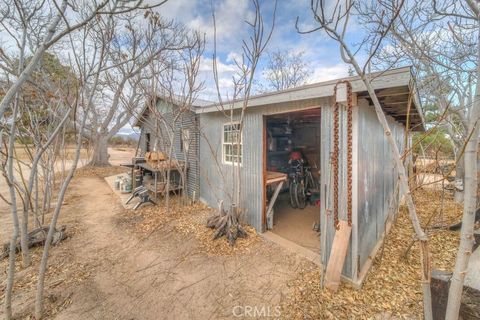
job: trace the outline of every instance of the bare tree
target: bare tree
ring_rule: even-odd
[[[480,118],[480,70],[480,7],[478,2],[467,0],[465,5],[461,5],[459,9],[455,6],[455,2],[453,2],[453,12],[448,3],[442,7],[438,7],[436,1],[433,2],[435,12],[441,16],[446,16],[453,18],[454,22],[449,25],[451,31],[457,41],[468,45],[462,36],[462,29],[467,32],[471,30],[475,40],[471,44],[472,49],[476,54],[470,62],[477,67],[473,70],[476,81],[475,92],[471,106],[469,109],[468,131],[469,135],[466,140],[465,155],[464,154],[465,166],[465,191],[463,215],[459,249],[457,255],[454,271],[450,286],[446,315],[446,319],[457,319],[459,313],[464,281],[468,264],[472,250],[474,239],[473,235],[475,222],[475,214],[478,203],[478,169],[477,165],[478,157],[478,143],[479,127],[478,122]],[[473,87],[473,76],[468,83],[467,87]]]
[[[441,113],[446,113],[446,117],[440,125],[445,128],[454,145],[454,151],[456,155],[456,178],[463,183],[464,177],[464,171],[463,146],[469,133],[468,126],[468,119],[473,99],[474,92],[471,83],[476,77],[476,73],[471,63],[476,60],[475,42],[476,42],[475,25],[465,18],[468,14],[468,7],[465,2],[449,1],[443,2],[441,6],[437,2],[425,1],[419,1],[414,4],[406,4],[386,38],[385,44],[382,49],[374,59],[373,65],[381,67],[408,64],[415,66],[417,77],[417,84],[425,102],[436,105]],[[385,23],[381,17],[382,10],[390,10],[388,2],[380,1],[373,5],[358,5],[358,16],[364,26],[371,31],[377,28],[386,28]],[[461,200],[463,192],[457,192],[457,199]]]
[[[409,5],[405,5],[389,32],[390,46],[382,51],[378,60],[386,58],[393,64],[404,61],[415,65],[419,73],[420,86],[428,100],[439,106],[440,111],[446,113],[447,117],[442,121],[454,143],[457,157],[457,178],[464,180],[464,206],[460,244],[449,292],[446,319],[454,319],[458,317],[465,275],[472,248],[475,214],[478,204],[477,187],[478,122],[480,114],[479,85],[480,66],[479,49],[480,25],[480,9],[477,1],[422,1]],[[388,27],[381,15],[385,11],[391,11],[390,1],[378,1],[376,6],[362,6],[360,12],[363,21],[374,28],[384,29]]]
[[[15,167],[12,160],[16,153],[15,144],[10,144],[7,150],[8,158],[4,171],[8,172],[7,180],[11,189],[11,205],[14,224],[14,233],[10,242],[10,250],[9,255],[10,261],[15,261],[18,233],[18,219],[15,215],[17,210],[17,201],[18,195],[23,201],[23,213],[21,223],[21,234],[22,254],[28,258],[28,221],[32,208],[37,227],[41,227],[41,222],[38,218],[37,212],[38,206],[31,203],[38,203],[40,197],[47,198],[53,195],[54,184],[49,182],[44,187],[43,193],[39,195],[38,184],[39,177],[38,172],[41,162],[47,172],[55,172],[57,158],[54,150],[53,156],[44,157],[45,153],[49,153],[57,148],[59,137],[68,122],[72,120],[72,108],[65,107],[69,100],[68,95],[57,88],[56,92],[47,91],[43,94],[39,90],[32,91],[43,103],[48,112],[42,112],[40,107],[33,102],[26,92],[22,92],[19,102],[12,117],[12,124],[9,129],[10,141],[21,140],[30,137],[34,143],[33,149],[26,144],[25,148],[30,155],[31,163],[27,165],[20,163],[21,159],[17,158],[19,172],[18,176],[13,174]],[[15,268],[14,264],[9,264],[5,308],[7,317],[11,317],[11,295]],[[22,167],[27,168],[28,177],[23,176]],[[35,125],[35,130],[29,130]],[[38,189],[33,193],[34,187]]]
[[[277,91],[295,87],[306,84],[309,77],[312,73],[310,66],[304,59],[304,52],[293,52],[285,50],[276,50],[267,54],[268,59],[266,68],[263,71],[263,77],[266,79],[267,85],[266,91],[272,90],[273,91]]]
[[[297,30],[302,33],[309,33],[318,31],[322,31],[332,39],[338,43],[341,56],[344,62],[352,66],[363,82],[373,103],[378,119],[384,130],[385,136],[393,153],[393,158],[398,171],[401,190],[405,197],[411,221],[417,237],[420,241],[422,273],[422,284],[424,303],[424,315],[426,319],[432,319],[430,280],[431,273],[430,268],[430,256],[428,248],[428,238],[421,226],[418,218],[411,193],[405,168],[397,145],[394,139],[382,108],[371,83],[372,80],[370,75],[367,71],[371,59],[375,55],[396,19],[403,5],[403,0],[389,2],[391,10],[384,13],[382,17],[388,27],[379,29],[375,33],[371,33],[360,45],[367,47],[365,51],[369,53],[366,63],[361,67],[355,54],[358,49],[354,49],[345,41],[345,37],[348,27],[348,23],[354,7],[354,3],[350,0],[344,1],[336,1],[328,7],[333,9],[328,10],[324,0],[311,0],[311,10],[318,27],[313,29],[304,31],[298,29],[298,17],[297,20]]]
[[[161,73],[169,69],[175,52],[188,48],[186,29],[181,25],[172,21],[168,21],[150,11],[146,11],[145,17],[147,21],[136,14],[132,14],[122,17],[118,17],[110,27],[110,31],[114,34],[108,48],[108,58],[105,66],[101,72],[101,84],[98,88],[95,101],[96,106],[92,112],[87,124],[85,135],[93,144],[93,153],[91,165],[98,166],[108,165],[108,153],[107,148],[108,140],[130,121],[131,117],[139,113],[145,102],[143,98],[145,94],[142,90],[143,83],[151,80],[154,76],[149,67],[152,63],[159,64],[155,71]],[[101,39],[105,28],[100,26],[96,31],[97,36],[91,40]]]
[[[92,44],[86,36],[93,26],[89,25],[82,29],[83,35],[79,36],[80,41],[75,41],[74,37],[70,35],[69,36],[72,49],[80,46],[81,50],[73,50],[70,60],[70,65],[76,72],[77,77],[83,80],[78,84],[74,101],[69,99],[64,101],[69,110],[75,114],[75,118],[81,117],[81,121],[77,123],[73,122],[76,128],[75,151],[73,162],[59,188],[55,207],[51,218],[39,268],[35,305],[35,319],[42,319],[44,302],[43,300],[45,275],[47,270],[49,252],[52,242],[58,219],[60,215],[65,194],[72,179],[80,158],[80,151],[82,147],[85,127],[92,108],[94,108],[94,100],[96,92],[100,82],[100,78],[101,70],[106,66],[107,52],[112,34],[109,29],[114,23],[114,16],[110,15],[107,20],[105,25],[107,29],[103,34],[103,41],[96,42]]]
[[[218,214],[210,219],[206,225],[217,229],[214,238],[226,235],[231,245],[235,243],[237,237],[245,236],[245,232],[241,227],[239,223],[242,212],[242,202],[243,200],[241,175],[242,165],[242,139],[245,118],[259,61],[271,38],[275,26],[276,8],[276,1],[273,9],[271,26],[266,26],[260,4],[258,0],[253,0],[254,14],[252,19],[245,22],[249,27],[249,39],[242,41],[242,53],[240,58],[234,60],[237,69],[232,78],[233,88],[232,96],[226,102],[220,89],[218,73],[216,38],[216,27],[215,12],[212,12],[214,27],[214,42],[213,69],[218,101],[217,108],[231,125],[228,139],[230,143],[232,168],[226,172],[217,164],[217,168],[224,181],[224,186],[228,186],[225,191],[230,208],[225,212],[223,208],[223,198],[220,203]],[[217,157],[216,153],[212,153],[213,158]]]
[[[144,127],[155,133],[155,149],[164,152],[167,157],[167,166],[163,173],[163,179],[165,183],[165,204],[168,212],[170,208],[170,195],[172,171],[177,171],[180,176],[180,184],[185,198],[187,190],[187,184],[188,158],[194,150],[189,148],[195,132],[191,132],[191,136],[184,133],[195,128],[190,127],[193,122],[194,105],[199,93],[203,88],[203,82],[198,81],[198,73],[201,59],[205,46],[205,39],[198,32],[183,29],[183,45],[176,50],[172,50],[171,59],[167,61],[153,60],[150,65],[152,80],[144,91],[149,98],[148,102],[148,110],[154,119],[154,123],[144,122]],[[160,15],[152,13],[152,19],[160,20]],[[159,108],[159,103],[163,104],[163,108]]]
[[[1,81],[3,97],[0,106],[0,138],[4,132],[8,134],[8,144],[1,144],[2,170],[9,187],[13,229],[10,245],[8,271],[4,305],[6,318],[12,318],[12,296],[15,273],[15,257],[18,246],[17,242],[19,237],[24,266],[30,265],[28,246],[28,220],[32,211],[37,226],[43,224],[43,218],[38,220],[38,202],[43,198],[44,204],[49,203],[43,213],[50,207],[49,202],[54,194],[58,147],[64,144],[68,124],[73,123],[75,118],[87,118],[99,80],[97,66],[103,67],[105,47],[99,52],[99,46],[93,51],[86,50],[85,41],[79,41],[83,46],[83,57],[78,56],[73,40],[77,36],[81,38],[102,20],[92,18],[105,16],[111,21],[117,14],[125,14],[139,8],[143,1],[109,1],[89,3],[83,1],[80,7],[68,1],[62,1],[60,5],[54,1],[21,1],[13,0],[0,2],[0,24],[2,33],[9,36],[8,49],[0,49],[0,58]],[[45,273],[52,234],[62,206],[62,200],[79,159],[80,138],[78,138],[75,159],[67,177],[60,176],[61,187],[44,250],[39,276],[39,284],[37,294],[37,316],[40,316],[42,308],[43,281]],[[71,70],[75,69],[77,73],[67,72],[67,78],[56,82],[52,78],[42,65],[46,57],[50,57],[60,43],[68,61]],[[25,147],[32,163],[23,163],[21,159],[15,157],[15,142],[30,138],[34,145]],[[20,220],[18,214],[18,199],[23,202],[23,214]],[[22,171],[23,165],[29,169],[28,178]],[[43,192],[39,192],[38,183],[45,183]],[[76,128],[82,133],[84,126],[81,122]],[[63,152],[61,162],[64,168],[66,154]],[[42,178],[39,174],[39,167],[46,173]],[[18,167],[18,174],[14,173],[16,163]]]
[[[6,110],[24,83],[28,80],[46,51],[69,34],[85,26],[96,17],[100,15],[119,14],[133,11],[140,8],[145,9],[159,6],[166,1],[149,5],[144,4],[144,0],[104,0],[100,2],[96,1],[84,1],[80,3],[72,3],[68,0],[62,0],[60,4],[55,1],[30,1],[27,7],[18,0],[9,1],[5,0],[0,5],[2,5],[0,20],[5,30],[10,29],[9,22],[16,12],[10,8],[26,7],[30,10],[28,25],[29,29],[32,28],[37,39],[32,45],[31,51],[33,55],[31,59],[8,89],[0,104],[0,119],[2,119]],[[6,58],[5,50],[1,53]],[[41,21],[41,25],[35,24]],[[41,18],[37,18],[40,14]]]

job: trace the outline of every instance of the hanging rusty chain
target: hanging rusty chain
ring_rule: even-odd
[[[352,87],[350,83],[346,81],[347,89],[347,205],[348,225],[351,226],[352,224],[352,131],[353,113],[352,109],[353,105],[352,100]]]
[[[334,112],[334,116],[333,147],[332,163],[333,171],[333,177],[334,175],[333,184],[333,207],[334,225],[337,230],[339,229],[338,210],[338,186],[339,182],[338,180],[339,170],[338,166],[339,148],[339,104],[335,101]],[[334,96],[336,97],[337,86],[335,86],[334,91]]]
[[[352,88],[350,83],[347,81],[341,81],[336,84],[334,88],[334,95],[336,99],[337,88],[338,84],[345,83],[347,87],[347,213],[348,225],[352,226],[352,136],[353,114]],[[333,188],[334,190],[333,199],[334,225],[337,230],[339,229],[338,206],[339,192],[338,194],[339,176],[339,131],[339,103],[335,101],[334,112],[333,149],[332,162],[334,179]]]

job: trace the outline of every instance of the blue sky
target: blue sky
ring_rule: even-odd
[[[212,79],[213,23],[211,12],[213,3],[217,21],[217,51],[219,59],[219,76],[222,93],[227,92],[232,85],[231,74],[234,69],[233,58],[241,53],[242,40],[248,36],[248,25],[244,22],[253,16],[253,8],[251,0],[171,0],[157,9],[160,14],[167,18],[179,21],[191,28],[205,32],[207,43],[203,61],[201,67],[201,78],[205,81],[206,87],[202,95],[203,98],[213,100],[215,96]],[[348,72],[348,66],[341,60],[338,45],[321,31],[310,34],[298,34],[295,28],[295,22],[298,15],[300,24],[305,29],[316,26],[310,10],[310,0],[278,0],[276,20],[272,38],[267,48],[271,51],[279,49],[296,52],[305,51],[304,59],[309,62],[313,72],[308,82],[312,83],[346,76]],[[261,1],[261,8],[266,21],[266,26],[271,24],[274,1]],[[353,44],[359,37],[360,29],[352,21],[348,36]],[[256,77],[261,81],[261,70],[265,64],[265,60],[262,60]]]

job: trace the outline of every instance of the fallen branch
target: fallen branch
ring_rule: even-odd
[[[46,226],[44,227],[36,228],[28,233],[27,238],[28,236],[27,242],[28,248],[45,245],[44,244],[50,227]],[[55,229],[53,238],[52,240],[52,244],[55,245],[61,241],[67,238],[67,236],[65,232],[66,226],[63,226],[59,229]],[[3,244],[2,248],[2,252],[0,254],[0,260],[1,260],[9,256],[9,250],[10,242],[8,242]],[[20,240],[21,239],[17,239],[16,248],[16,252],[21,252]]]

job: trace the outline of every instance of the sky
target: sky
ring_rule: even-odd
[[[244,21],[253,19],[254,9],[251,0],[170,0],[156,10],[164,17],[178,21],[193,29],[204,32],[207,40],[206,47],[200,70],[200,79],[205,82],[205,88],[200,97],[209,100],[215,100],[216,92],[213,81],[212,63],[213,49],[213,30],[212,5],[215,11],[217,30],[217,51],[220,89],[225,97],[232,87],[231,73],[235,70],[233,58],[240,55],[242,51],[242,39],[248,39],[249,26]],[[295,27],[295,20],[299,17],[299,25],[303,30],[310,29],[316,25],[310,10],[310,0],[278,0],[274,30],[266,51],[285,50],[292,52],[304,52],[304,59],[309,63],[312,70],[308,83],[320,82],[342,77],[348,75],[348,67],[341,59],[338,44],[326,36],[322,30],[309,34],[299,34]],[[266,29],[270,28],[272,21],[274,5],[274,0],[261,0],[260,5],[265,21]],[[348,28],[352,31],[347,35],[353,43],[358,37],[359,28],[352,22]],[[264,54],[256,74],[257,81],[262,81],[262,70],[266,63],[266,54]]]

